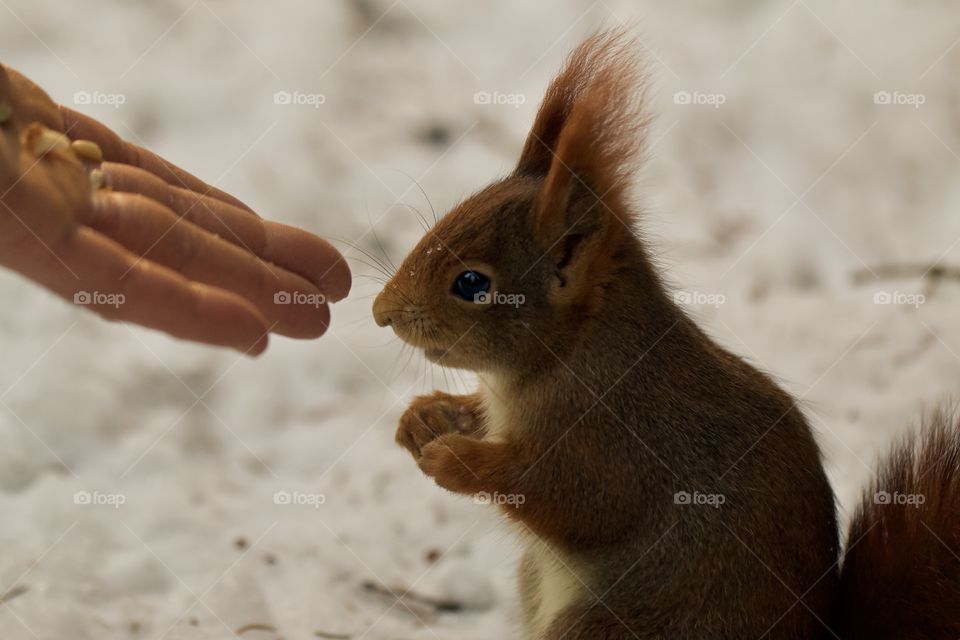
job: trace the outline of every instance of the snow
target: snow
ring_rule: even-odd
[[[546,82],[571,47],[594,27],[629,19],[643,35],[654,80],[650,160],[638,179],[647,212],[642,223],[671,282],[695,301],[694,313],[716,339],[778,377],[801,401],[818,433],[843,511],[847,514],[883,447],[956,389],[960,378],[960,292],[955,282],[871,278],[869,270],[887,264],[956,265],[960,257],[960,123],[957,119],[960,6],[949,2],[632,2],[627,0],[452,3],[429,0],[246,3],[211,0],[43,2],[8,0],[0,4],[0,57],[70,104],[76,92],[123,96],[123,105],[87,104],[82,108],[276,219],[377,250],[370,222],[394,262],[413,246],[422,230],[404,201],[430,217],[511,168]],[[493,510],[437,489],[393,442],[393,427],[410,396],[436,388],[465,390],[471,379],[408,359],[388,332],[375,328],[368,309],[377,283],[358,278],[352,298],[334,309],[334,329],[317,343],[277,339],[256,362],[123,325],[109,325],[6,273],[0,275],[0,353],[0,594],[0,638],[223,638],[240,629],[244,638],[307,637],[488,639],[511,636],[517,616],[513,585],[516,546]],[[875,293],[924,294],[924,304],[875,304]],[[475,92],[514,96],[510,104],[475,104]],[[430,600],[461,600],[463,611],[437,613]],[[923,105],[875,103],[880,90],[900,101],[922,95]],[[299,104],[274,104],[274,93],[295,95]],[[678,104],[677,91],[707,104]],[[398,604],[388,589],[416,594]]]

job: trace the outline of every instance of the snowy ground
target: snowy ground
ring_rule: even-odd
[[[716,338],[777,376],[803,401],[817,429],[842,506],[848,511],[879,450],[960,384],[960,289],[956,283],[885,277],[877,265],[960,265],[960,45],[960,5],[954,2],[702,1],[443,2],[439,0],[231,1],[0,0],[0,59],[31,76],[62,102],[123,96],[123,105],[89,104],[81,107],[275,218],[375,250],[371,220],[393,260],[401,258],[421,233],[414,214],[396,202],[430,210],[415,177],[439,212],[511,167],[541,91],[569,48],[595,26],[631,19],[644,35],[656,84],[651,159],[640,180],[649,212],[645,225],[680,292],[696,303],[695,313]],[[124,326],[110,326],[7,274],[0,274],[0,548],[0,638],[223,638],[240,629],[245,638],[301,637],[486,639],[508,637],[516,614],[511,581],[515,550],[493,511],[438,490],[392,442],[394,426],[408,396],[437,387],[463,388],[470,380],[399,359],[399,345],[369,319],[371,282],[358,279],[352,299],[336,307],[333,331],[316,343],[276,339],[265,356],[253,362]],[[468,610],[447,614],[369,591],[368,582],[464,602]],[[478,91],[523,96],[520,106],[474,103]],[[274,104],[279,90],[301,104]]]

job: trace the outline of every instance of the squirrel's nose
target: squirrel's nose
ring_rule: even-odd
[[[392,317],[395,305],[389,302],[386,295],[386,290],[383,290],[376,298],[373,305],[373,314],[376,324],[381,327],[391,326],[392,322]]]

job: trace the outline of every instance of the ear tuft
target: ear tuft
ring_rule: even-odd
[[[516,174],[542,177],[545,181],[539,204],[538,227],[548,243],[558,239],[557,232],[578,233],[577,223],[595,227],[598,220],[583,219],[583,207],[571,207],[572,201],[592,201],[587,209],[596,219],[608,212],[619,218],[627,212],[622,197],[642,154],[645,130],[649,121],[644,114],[645,75],[638,51],[639,43],[623,29],[595,33],[573,51],[566,65],[549,86],[521,155]]]
[[[588,111],[597,129],[610,134],[633,134],[630,144],[619,144],[616,149],[621,157],[635,155],[642,147],[642,132],[647,123],[643,113],[643,103],[646,75],[638,52],[640,43],[623,28],[595,33],[579,45],[569,56],[564,68],[549,85],[521,154],[516,173],[526,175],[546,175],[552,165],[562,133],[572,124],[576,112]],[[579,113],[582,121],[588,114]]]

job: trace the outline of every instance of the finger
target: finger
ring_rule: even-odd
[[[239,295],[211,286],[194,282],[164,267],[142,259],[108,238],[89,228],[80,227],[50,251],[37,251],[37,259],[30,270],[29,276],[69,301],[87,306],[107,319],[129,322],[159,330],[179,338],[213,345],[230,347],[249,355],[258,355],[267,348],[269,326],[256,307]]]
[[[351,285],[351,275],[345,259],[335,248],[323,239],[302,230],[282,224],[263,220],[222,201],[171,185],[145,170],[118,163],[107,162],[101,165],[107,185],[115,191],[145,194],[196,225],[224,239],[309,280],[325,294],[329,302],[336,302],[347,296]]]
[[[174,270],[188,278],[237,293],[252,302],[270,323],[276,323],[274,330],[281,334],[298,338],[314,338],[324,334],[329,324],[329,311],[322,293],[304,278],[262,260],[256,256],[205,231],[149,198],[138,195],[101,191],[95,194],[91,213],[82,221],[113,239],[135,253]]]
[[[20,127],[31,122],[39,122],[50,129],[61,130],[62,125],[61,118],[56,105],[50,98],[45,91],[28,78],[7,66],[5,75],[8,88],[8,97],[13,108],[13,118]]]
[[[114,162],[104,162],[100,166],[104,176],[105,185],[117,192],[121,192],[144,195],[161,204],[192,223],[258,255],[262,255],[265,239],[263,221],[249,212],[211,197],[169,184],[154,174],[138,167]]]
[[[0,64],[0,170],[0,187],[5,191],[16,178],[16,168],[20,152],[19,137],[20,129],[29,123],[38,122],[56,130],[61,128],[60,116],[54,104],[44,91],[27,78],[14,70]]]
[[[266,240],[263,254],[264,258],[276,262],[293,271],[303,274],[323,291],[330,302],[337,302],[348,296],[352,282],[351,273],[345,258],[330,243],[319,237],[301,229],[270,221],[264,221]]]
[[[207,184],[189,173],[148,150],[124,140],[110,129],[98,121],[61,105],[59,109],[63,122],[64,130],[69,131],[70,138],[91,140],[99,145],[106,160],[139,167],[159,177],[169,184],[178,186],[225,202],[256,215],[250,208],[233,196]]]
[[[4,113],[0,114],[0,166],[0,193],[6,192],[15,177],[15,167],[18,154],[17,143],[17,133],[14,120],[14,106],[12,96],[12,89],[9,75],[5,67],[0,63],[0,108]]]

